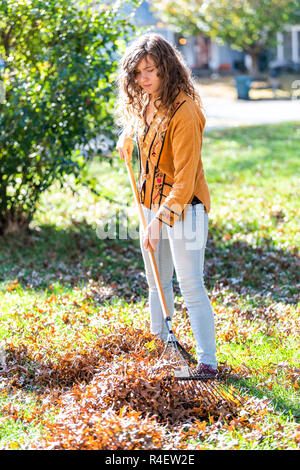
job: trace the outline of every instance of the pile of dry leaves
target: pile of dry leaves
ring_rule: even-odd
[[[152,369],[163,349],[163,343],[148,332],[128,326],[114,330],[114,334],[101,334],[95,342],[71,349],[59,357],[50,354],[46,346],[37,348],[15,347],[11,344],[8,350],[6,375],[7,379],[11,378],[10,387],[38,386],[42,393],[41,398],[43,412],[35,414],[43,425],[44,430],[43,439],[34,445],[39,448],[96,449],[116,449],[161,448],[170,444],[169,434],[170,428],[183,423],[200,423],[213,419],[218,420],[222,419],[231,420],[237,416],[242,407],[237,395],[227,392],[222,385],[219,389],[206,385],[189,389],[185,383],[170,379],[166,371],[160,370],[159,374],[153,374]],[[55,418],[45,419],[47,407],[55,410]],[[11,413],[18,417],[15,410],[11,409]]]
[[[236,417],[241,409],[242,404],[236,395],[226,391],[224,387],[213,388],[208,385],[188,387],[186,383],[170,379],[168,372],[163,369],[154,375],[152,368],[163,350],[163,343],[147,332],[130,327],[116,329],[113,334],[99,335],[98,340],[85,346],[75,347],[58,357],[45,347],[28,349],[23,346],[15,347],[11,344],[7,353],[7,361],[6,378],[11,378],[10,387],[38,386],[42,393],[41,400],[43,404],[41,413],[35,413],[35,419],[40,419],[45,430],[43,439],[34,445],[39,448],[96,449],[132,449],[159,448],[170,444],[168,433],[171,427],[185,423],[200,423],[204,421],[225,419],[230,421]],[[55,418],[50,420],[44,417],[48,406],[55,410]],[[6,411],[18,419],[18,413],[12,408]]]

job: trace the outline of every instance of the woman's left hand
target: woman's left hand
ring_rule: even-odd
[[[155,251],[156,251],[160,236],[160,231],[162,223],[159,219],[154,218],[150,224],[146,227],[143,237],[143,241],[145,250],[148,251],[149,247],[150,244],[154,252]]]

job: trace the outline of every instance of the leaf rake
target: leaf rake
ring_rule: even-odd
[[[150,260],[164,317],[167,328],[168,334],[164,350],[157,362],[152,368],[151,374],[161,374],[163,371],[167,373],[170,380],[176,380],[180,385],[183,403],[194,403],[196,398],[209,407],[212,403],[222,402],[226,401],[232,404],[242,405],[245,401],[238,391],[221,380],[218,374],[214,379],[209,375],[197,375],[196,369],[197,361],[178,341],[173,331],[171,318],[169,314],[164,294],[161,283],[157,265],[152,247],[149,245]],[[133,171],[130,161],[125,158],[125,160],[134,197],[139,214],[140,221],[145,231],[147,225],[146,219],[141,205]]]

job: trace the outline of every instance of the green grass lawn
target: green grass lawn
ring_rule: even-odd
[[[215,314],[218,360],[222,369],[235,377],[235,385],[248,403],[231,415],[199,414],[194,421],[178,420],[171,426],[154,416],[146,417],[137,399],[136,410],[127,409],[114,386],[99,403],[99,370],[114,362],[114,367],[123,367],[125,362],[135,372],[136,362],[153,359],[161,346],[150,336],[147,306],[147,289],[137,235],[138,221],[125,168],[117,157],[113,162],[91,162],[89,172],[98,179],[102,199],[83,187],[74,195],[67,185],[63,190],[55,186],[42,197],[29,234],[10,234],[0,240],[0,379],[0,449],[48,447],[56,441],[59,448],[96,448],[131,448],[246,449],[295,449],[299,444],[298,430],[299,406],[299,350],[297,340],[299,328],[299,183],[300,123],[286,124],[238,128],[206,132],[202,156],[211,193],[210,229],[206,255],[206,284]],[[191,352],[195,352],[187,314],[177,286],[175,330],[183,343]],[[115,233],[122,233],[125,214],[132,239],[116,239]],[[114,224],[115,209],[119,210],[119,224]],[[138,439],[134,431],[138,426],[143,434]],[[110,238],[100,238],[110,228]]]

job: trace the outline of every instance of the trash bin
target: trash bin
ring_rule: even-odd
[[[238,99],[244,99],[248,100],[249,98],[249,92],[251,87],[252,77],[250,76],[245,75],[235,76]]]

